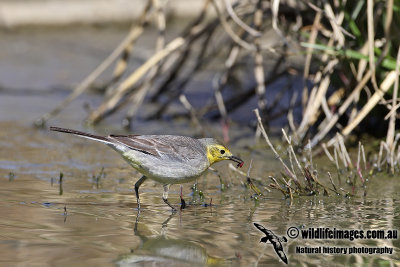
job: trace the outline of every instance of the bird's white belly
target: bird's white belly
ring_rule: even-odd
[[[204,173],[209,166],[205,164],[193,166],[189,164],[181,162],[166,162],[163,160],[159,160],[155,159],[148,155],[138,155],[138,152],[130,150],[126,150],[121,153],[124,159],[133,167],[141,173],[147,177],[151,179],[159,182],[165,184],[179,184],[189,182],[194,180]]]

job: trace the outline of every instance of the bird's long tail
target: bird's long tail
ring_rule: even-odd
[[[83,132],[75,130],[51,126],[50,129],[52,131],[67,133],[79,136],[90,139],[98,141],[109,144],[113,144],[112,143],[107,137],[95,135],[88,133]]]

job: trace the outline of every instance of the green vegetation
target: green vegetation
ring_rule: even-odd
[[[400,160],[396,131],[397,109],[400,105],[398,99],[398,63],[400,56],[399,50],[400,0],[381,1],[375,0],[351,1],[323,1],[315,3],[304,1],[242,1],[232,4],[228,1],[205,0],[199,15],[187,24],[180,34],[168,41],[165,36],[168,26],[163,5],[160,1],[149,0],[141,15],[121,44],[58,106],[36,123],[41,126],[50,118],[58,113],[70,102],[92,86],[93,82],[115,62],[115,67],[108,82],[103,85],[105,94],[103,102],[91,111],[87,119],[88,123],[95,124],[128,105],[128,109],[123,123],[128,129],[141,106],[150,103],[157,104],[144,119],[161,119],[166,116],[189,116],[202,134],[201,118],[219,118],[226,129],[229,124],[230,114],[248,102],[251,98],[255,98],[264,124],[286,115],[294,142],[301,148],[310,140],[310,146],[314,147],[323,143],[328,147],[333,147],[337,133],[345,139],[354,134],[370,133],[381,137],[386,135],[386,140],[381,144],[382,158],[393,174]],[[154,54],[131,74],[127,72],[130,57],[139,52],[134,49],[135,43],[151,24],[152,21],[158,29]],[[185,92],[191,81],[205,70],[212,70],[215,74],[210,91],[212,98],[207,105],[195,109]],[[279,92],[269,93],[269,86],[279,80],[285,81]],[[169,107],[179,101],[186,113],[174,114]],[[303,76],[303,86],[299,87],[292,79],[297,76]],[[291,100],[289,105],[283,104],[288,95]]]

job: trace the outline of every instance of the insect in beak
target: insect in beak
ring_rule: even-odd
[[[240,168],[244,165],[244,161],[239,158],[235,156],[229,156],[228,159],[233,161],[239,164],[237,165],[238,169],[240,166]]]

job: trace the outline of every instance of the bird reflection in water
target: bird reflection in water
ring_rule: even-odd
[[[144,232],[148,232],[148,229],[138,230],[139,221],[137,220],[135,224],[134,231],[135,235],[139,237],[141,241],[140,247],[128,254],[122,255],[120,259],[116,262],[116,266],[147,266],[148,264],[152,266],[227,266],[231,265],[231,260],[229,260],[213,257],[207,254],[207,250],[198,244],[190,241],[177,239],[171,239],[166,237],[166,230],[168,223],[176,214],[172,213],[167,220],[162,223],[162,232],[160,236],[155,238],[147,238],[144,234]],[[141,223],[139,228],[146,225],[142,224]]]

